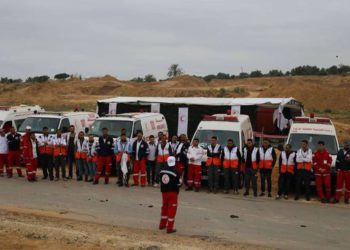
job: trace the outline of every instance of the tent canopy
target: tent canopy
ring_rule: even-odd
[[[286,98],[222,98],[200,97],[116,97],[111,99],[98,100],[98,103],[130,103],[145,104],[158,103],[173,104],[194,105],[217,106],[249,106],[253,105],[266,106],[279,106],[300,109],[303,105],[292,97]]]

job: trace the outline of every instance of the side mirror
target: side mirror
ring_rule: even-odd
[[[89,131],[89,128],[87,126],[85,129],[85,133],[86,135]]]

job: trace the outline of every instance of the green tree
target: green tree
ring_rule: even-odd
[[[334,75],[338,74],[338,67],[335,65],[334,65],[330,67],[326,70],[327,72],[327,74]]]
[[[257,70],[253,71],[250,73],[250,77],[262,77],[263,75],[261,71],[260,70]]]
[[[303,66],[299,66],[291,70],[291,75],[319,75],[320,70],[317,66],[313,66],[305,65]]]
[[[214,79],[216,79],[216,75],[211,74],[211,75],[204,76],[203,79],[207,82],[209,82],[213,80]]]
[[[281,70],[273,69],[274,70],[270,70],[268,74],[268,76],[276,77],[283,76],[283,72]]]
[[[219,72],[218,74],[217,72],[216,79],[221,79],[222,80],[226,79],[230,79],[230,75],[226,73]]]
[[[151,74],[147,74],[146,76],[145,74],[144,81],[147,82],[154,82],[158,80]]]
[[[66,73],[59,73],[58,75],[57,73],[54,77],[54,79],[59,80],[63,80],[67,79],[70,75],[69,75]]]
[[[183,75],[184,74],[182,69],[180,68],[178,64],[173,64],[168,68],[168,72],[167,74],[169,78],[171,78]]]
[[[248,78],[249,76],[249,74],[245,72],[241,72],[239,75],[239,78]]]
[[[141,77],[136,77],[130,80],[133,82],[142,82],[145,80]]]

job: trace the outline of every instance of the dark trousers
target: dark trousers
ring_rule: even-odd
[[[267,181],[267,187],[268,193],[271,193],[272,187],[272,179],[271,181],[272,170],[270,169],[262,169],[260,170],[261,182],[261,192],[264,193],[265,191],[265,184]]]
[[[245,184],[246,192],[249,193],[250,188],[250,184],[252,184],[253,191],[256,196],[257,192],[257,170],[255,170],[251,168],[246,168],[245,171]]]
[[[55,174],[56,178],[59,178],[60,174],[59,174],[61,169],[61,174],[62,178],[66,178],[66,157],[61,155],[62,156],[56,156],[54,159],[55,170]]]
[[[155,184],[155,172],[156,166],[156,162],[155,160],[153,161],[147,161],[147,180],[148,184],[153,184],[151,185]]]
[[[52,179],[54,178],[53,173],[53,156],[49,154],[41,154],[40,157],[40,167],[42,168],[43,174],[45,178],[50,177],[48,178]]]
[[[292,182],[293,174],[291,173],[280,173],[278,182],[279,186],[278,193],[279,197],[281,195],[287,195],[289,194],[290,186],[291,180]]]
[[[302,185],[304,184],[305,188],[305,197],[308,198],[310,197],[310,185],[312,173],[311,172],[303,169],[299,169],[301,170],[297,170],[296,175],[296,197],[299,197],[301,190]]]
[[[214,191],[218,190],[219,188],[219,179],[220,167],[212,165],[208,167],[208,184],[209,190]]]
[[[224,168],[224,187],[226,191],[229,190],[231,186],[231,182],[232,182],[232,186],[234,191],[238,191],[239,183],[239,171],[238,169],[228,168]]]
[[[75,162],[75,158],[74,154],[69,155],[67,156],[69,171],[69,177],[72,178],[73,178],[73,163]],[[76,168],[76,174],[78,177],[78,168]]]
[[[159,184],[160,182],[160,172],[164,167],[167,164],[165,163],[156,163],[155,172],[155,183]]]

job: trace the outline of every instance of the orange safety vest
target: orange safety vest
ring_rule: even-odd
[[[299,149],[297,153],[297,169],[299,170],[303,169],[309,171],[311,171],[312,167],[312,153],[311,149],[307,149],[309,150],[305,154],[302,149]],[[309,161],[311,162],[307,161],[302,160],[306,158],[307,157],[311,160]]]
[[[221,161],[220,156],[215,156],[217,157],[208,157],[206,162],[206,166],[209,167],[213,165],[217,167],[219,167],[221,165]],[[220,146],[218,143],[213,150],[211,145],[208,146],[208,151],[211,153],[221,153],[219,152]]]
[[[76,142],[76,147],[77,151],[75,153],[75,159],[83,159],[83,160],[87,159],[87,152],[83,151],[84,150],[83,146],[84,148],[84,143],[86,143],[85,139],[82,144],[79,138]]]
[[[87,157],[87,161],[90,162],[95,162],[96,163],[98,159],[98,157],[97,156],[93,156],[91,157]]]
[[[256,156],[258,152],[258,148],[254,147],[252,152],[251,157],[252,168],[253,170],[257,170],[258,168],[258,166]],[[246,162],[248,151],[248,149],[246,148],[244,148],[244,158],[245,162]]]
[[[291,152],[287,160],[287,155],[285,151],[284,150],[281,154],[282,161],[280,171],[280,173],[289,173],[293,174],[294,173],[295,161],[294,163],[295,155],[296,155],[295,152]]]
[[[271,169],[273,168],[272,163],[273,165],[273,161],[272,152],[273,148],[271,147],[269,147],[264,153],[264,149],[262,147],[259,149],[260,157],[259,168],[262,169]]]
[[[160,163],[165,163],[170,155],[170,151],[169,149],[170,145],[167,143],[164,148],[165,149],[162,149],[162,145],[159,143],[158,147],[157,162]]]
[[[226,168],[232,168],[237,169],[239,164],[239,162],[237,154],[237,147],[234,147],[230,152],[229,150],[226,146],[224,149],[224,156],[223,167]]]

